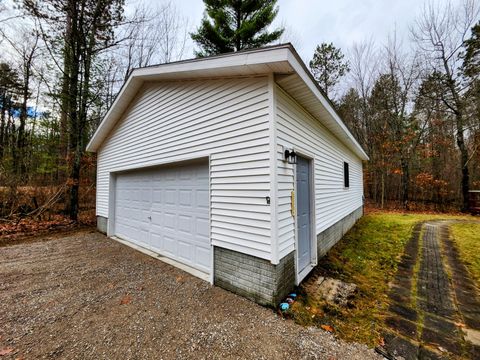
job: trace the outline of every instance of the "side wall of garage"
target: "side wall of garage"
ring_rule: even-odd
[[[290,195],[294,188],[294,166],[284,161],[284,149],[294,149],[298,152],[308,154],[314,159],[315,217],[315,227],[317,238],[317,253],[322,256],[334,245],[362,214],[363,198],[363,184],[362,161],[316,119],[312,116],[291,97],[278,86],[275,93],[276,102],[277,146],[277,173],[279,186],[278,195],[278,235],[280,259],[291,253],[295,248],[295,220],[291,212],[291,200]],[[344,187],[344,162],[349,163],[349,175],[350,183],[348,188]]]
[[[97,190],[97,215],[102,219],[108,218],[111,213],[109,198],[111,173],[147,167],[204,157],[210,157],[210,203],[211,239],[213,245],[267,260],[271,260],[271,220],[270,207],[265,200],[270,194],[269,130],[269,96],[266,77],[229,79],[146,83],[135,98],[122,118],[98,151]]]

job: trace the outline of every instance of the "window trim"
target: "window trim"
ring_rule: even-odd
[[[346,161],[344,161],[343,164],[343,181],[344,189],[349,189],[350,187],[350,178],[349,163]]]

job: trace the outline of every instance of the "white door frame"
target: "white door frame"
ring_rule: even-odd
[[[301,282],[311,271],[317,264],[317,246],[315,204],[315,158],[313,154],[307,151],[298,149],[294,149],[295,153],[299,156],[308,160],[309,160],[310,184],[310,223],[311,245],[311,263],[303,271],[299,271],[298,262],[298,227],[297,218],[298,204],[296,170],[296,165],[293,166],[295,202],[295,214],[294,218],[295,232],[295,284],[299,285]]]

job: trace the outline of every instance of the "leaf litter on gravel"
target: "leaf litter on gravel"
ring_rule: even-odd
[[[127,295],[123,296],[120,302],[120,305],[123,305],[130,304],[130,303],[132,299],[132,298],[129,294],[125,294]]]
[[[10,347],[8,347],[0,349],[0,356],[3,356],[11,354],[14,350],[14,349]]]

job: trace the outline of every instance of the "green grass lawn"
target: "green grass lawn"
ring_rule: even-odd
[[[475,280],[478,287],[480,287],[480,223],[472,224],[474,223],[466,224],[459,223],[451,225],[451,235],[459,251],[460,256],[462,260],[471,274],[473,279]]]
[[[416,222],[437,219],[456,219],[469,217],[445,215],[427,214],[408,214],[379,212],[365,215],[355,226],[324,258],[319,260],[319,266],[316,272],[357,284],[359,292],[353,301],[353,306],[349,308],[334,307],[323,302],[316,302],[306,293],[301,290],[299,299],[292,308],[291,315],[296,321],[305,325],[329,325],[333,326],[335,333],[347,340],[363,342],[371,346],[377,345],[380,341],[380,331],[384,314],[388,307],[388,295],[389,283],[393,278],[405,246],[411,236],[412,231]],[[473,250],[467,250],[473,255]]]

